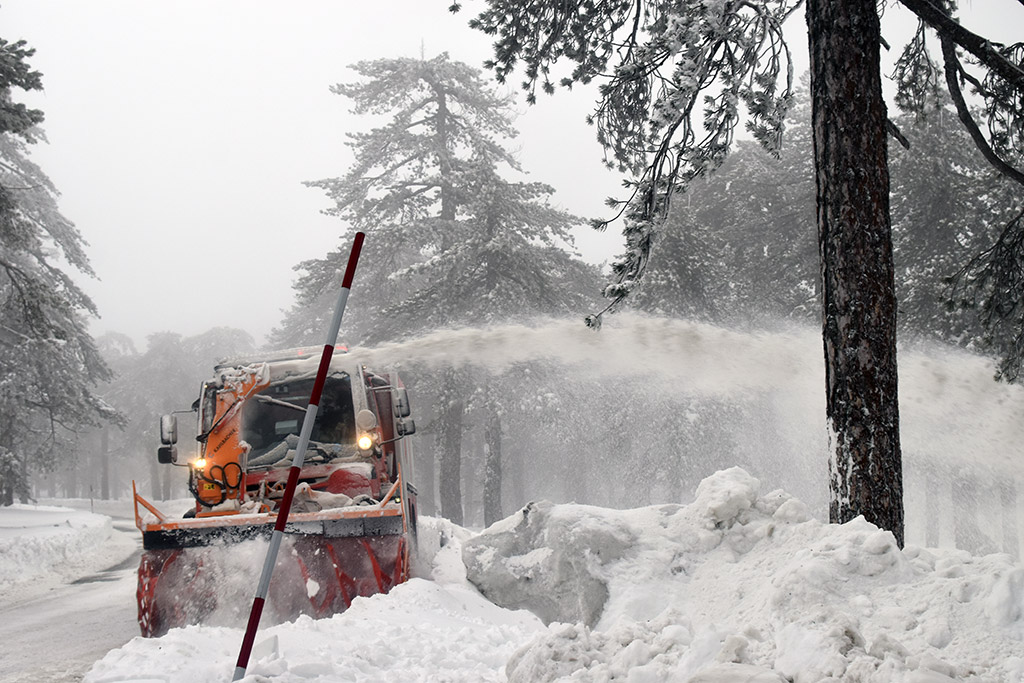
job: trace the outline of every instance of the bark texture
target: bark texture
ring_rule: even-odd
[[[464,406],[459,379],[456,370],[448,369],[445,374],[442,396],[443,411],[440,426],[439,440],[440,449],[438,466],[439,482],[440,511],[442,516],[459,525],[464,524],[461,487],[461,449]]]
[[[502,421],[496,407],[492,405],[488,410],[488,416],[485,428],[485,439],[486,449],[485,453],[483,503],[484,509],[484,526],[489,526],[503,518],[501,490],[502,486],[501,443]]]
[[[811,70],[812,112],[817,192],[817,218],[823,289],[823,336],[826,373],[827,419],[831,436],[830,471],[830,521],[841,524],[859,515],[893,533],[902,548],[904,527],[896,361],[896,309],[889,202],[885,107],[881,92],[879,19],[876,0],[809,0],[807,7]]]

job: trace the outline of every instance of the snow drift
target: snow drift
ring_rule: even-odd
[[[99,549],[112,533],[112,523],[109,517],[56,506],[15,504],[0,509],[0,592],[30,582],[35,584],[51,580],[69,580],[105,565],[111,559],[100,556]]]
[[[1011,683],[1024,680],[1024,570],[1004,555],[973,557],[961,551],[897,547],[891,534],[859,519],[837,527],[813,519],[802,502],[781,491],[762,492],[758,480],[735,467],[704,479],[690,505],[664,505],[621,511],[575,505],[533,504],[479,534],[426,518],[421,531],[421,576],[383,595],[357,599],[348,612],[319,622],[306,618],[262,630],[247,681],[412,681],[481,682],[607,681],[703,683],[748,681],[931,683],[958,681]],[[241,639],[239,628],[188,627],[151,640],[138,638],[100,660],[84,679],[89,683],[130,680],[221,681],[230,675]]]
[[[588,605],[602,614],[595,625],[557,623],[514,654],[507,665],[508,681],[527,683],[558,680],[721,681],[867,682],[1018,681],[1024,674],[1024,571],[1006,556],[976,558],[954,551],[899,550],[892,535],[859,518],[843,526],[828,525],[812,519],[803,503],[780,491],[761,494],[758,481],[737,467],[703,480],[692,505],[666,505],[626,511],[595,510],[577,506],[542,506],[548,521],[528,523],[540,531],[520,536],[535,543],[516,547],[517,554],[503,555],[512,526],[508,521],[481,534],[466,545],[468,576],[488,597],[513,606],[548,605],[548,596],[535,594],[560,574],[567,557],[586,558],[582,571],[566,576],[566,586],[553,581],[555,597],[589,581],[605,584],[608,597],[602,606]],[[507,577],[519,574],[531,557],[533,575],[549,577],[541,581],[520,581],[518,594]]]

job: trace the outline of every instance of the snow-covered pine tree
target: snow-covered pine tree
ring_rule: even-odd
[[[0,488],[0,504],[11,504],[16,495],[24,501],[29,493],[28,478],[31,468],[48,468],[70,452],[68,439],[78,427],[116,418],[115,413],[94,392],[95,385],[111,376],[87,330],[87,318],[96,314],[96,308],[65,268],[93,277],[80,232],[57,209],[58,192],[46,175],[28,156],[27,147],[43,137],[36,127],[43,119],[43,113],[13,101],[13,90],[41,90],[41,75],[30,67],[28,61],[35,52],[22,41],[11,43],[0,38],[0,451],[18,460],[18,467],[5,466]]]
[[[896,123],[911,142],[910,149],[894,146],[890,159],[892,179],[891,202],[901,330],[916,336],[984,349],[985,331],[974,306],[960,306],[964,297],[976,294],[962,281],[958,289],[949,286],[973,256],[982,252],[999,237],[1000,227],[1008,221],[1014,206],[1013,193],[1024,201],[1024,191],[995,172],[978,151],[948,105],[948,97],[943,93],[935,96],[924,111],[897,118]]]
[[[358,285],[359,306],[346,313],[345,338],[353,344],[368,341],[369,326],[387,306],[415,291],[419,281],[395,276],[425,259],[424,255],[458,239],[453,228],[457,207],[465,200],[464,162],[475,155],[515,164],[514,159],[492,139],[496,136],[512,136],[510,100],[494,93],[481,78],[478,71],[441,55],[432,59],[395,58],[361,62],[351,67],[360,80],[332,86],[331,91],[352,101],[352,111],[384,122],[368,131],[347,134],[354,161],[344,176],[307,182],[308,186],[322,189],[333,203],[324,213],[339,217],[348,227],[337,250],[325,257],[298,264],[301,275],[296,284],[296,304],[271,339],[278,343],[316,342],[327,323],[348,255],[351,234],[360,230],[368,233],[362,260],[373,266],[360,269]]]
[[[569,229],[581,221],[547,203],[554,189],[541,183],[509,181],[504,176],[522,173],[507,144],[514,136],[512,99],[498,95],[476,69],[441,55],[432,59],[393,58],[360,63],[353,67],[362,80],[332,88],[353,102],[355,112],[383,119],[381,126],[349,136],[355,161],[344,176],[308,183],[323,190],[334,203],[328,212],[367,234],[350,317],[346,317],[346,337],[352,342],[368,344],[401,339],[445,326],[480,325],[538,316],[574,313],[588,307],[587,286],[598,281],[598,273],[562,248],[573,243]],[[474,380],[464,372],[450,369],[434,382],[411,376],[411,391],[428,410],[427,428],[435,433],[440,451],[441,513],[457,523],[462,523],[461,450],[465,411],[477,407],[468,402]],[[339,285],[348,242],[347,233],[340,248],[326,258],[299,264],[305,273],[296,284],[296,303],[272,338],[279,343],[302,343],[319,333]],[[500,468],[491,467],[492,477],[486,485],[490,502],[497,500]],[[492,392],[490,411],[500,417],[500,407],[492,404],[499,392]],[[500,426],[491,421],[488,435],[501,434]],[[500,445],[492,441],[489,453],[500,453]]]
[[[559,59],[572,62],[572,71],[561,83],[567,86],[605,77],[594,122],[613,163],[634,175],[633,194],[623,206],[627,251],[615,267],[616,282],[604,290],[614,308],[637,286],[646,268],[653,239],[676,191],[720,165],[728,152],[745,103],[748,130],[772,152],[779,147],[793,74],[782,26],[802,3],[798,0],[759,0],[755,2],[618,2],[580,5],[551,0],[487,0],[487,7],[469,25],[496,36],[493,70],[502,81],[522,65],[531,98],[538,86],[553,93],[552,70]],[[809,0],[807,8],[822,290],[828,424],[834,447],[830,456],[832,520],[840,523],[860,514],[903,539],[902,484],[895,347],[896,321],[885,131],[889,129],[880,86],[879,55],[881,41],[878,3],[873,0]],[[969,31],[953,18],[946,4],[925,0],[899,0],[941,37],[948,84],[956,100],[961,77],[967,77],[987,103],[990,134],[987,143],[966,106],[957,105],[959,115],[986,157],[1006,176],[1024,178],[1012,165],[1024,118],[1024,77],[1020,46],[1000,46]],[[981,77],[968,74],[960,58],[964,52],[977,62]]]

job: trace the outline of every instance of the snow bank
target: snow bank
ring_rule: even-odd
[[[538,618],[528,612],[505,610],[489,602],[467,583],[461,561],[461,541],[471,534],[442,520],[420,518],[421,553],[416,571],[430,575],[433,579],[413,578],[384,595],[356,599],[345,613],[319,621],[304,616],[292,622],[260,630],[246,677],[247,682],[344,681],[366,683],[421,682],[472,683],[504,680],[504,665],[513,651],[544,628]],[[176,681],[192,683],[220,683],[231,678],[242,637],[242,628],[194,626],[173,630],[160,639],[137,638],[98,661],[84,679],[85,683],[112,683],[116,681]]]
[[[0,592],[28,582],[38,583],[54,580],[67,581],[102,567],[108,559],[102,555],[101,546],[112,534],[111,519],[105,516],[54,506],[16,504],[8,507],[0,507]]]
[[[508,681],[515,683],[622,680],[628,683],[817,683],[825,681],[859,683],[1024,682],[1024,570],[1004,555],[974,557],[964,552],[897,548],[893,537],[861,519],[836,527],[812,519],[803,503],[780,491],[762,492],[758,481],[738,467],[714,474],[700,485],[693,503],[617,511],[584,506],[535,503],[477,535],[441,520],[422,518],[416,578],[385,595],[357,599],[348,612],[319,622],[307,618],[261,630],[247,682]],[[95,663],[85,683],[124,681],[221,681],[229,679],[243,634],[240,628],[188,627],[151,641],[139,637]],[[467,579],[479,582],[487,600]],[[527,605],[544,619],[518,608]]]
[[[700,484],[695,502],[687,506],[663,506],[616,512],[604,510],[599,526],[612,525],[637,539],[620,557],[602,560],[585,545],[588,534],[558,536],[561,546],[550,553],[594,557],[587,571],[607,585],[609,595],[597,625],[557,623],[513,655],[507,669],[509,682],[629,680],[634,681],[747,681],[931,683],[942,681],[1024,681],[1024,570],[1002,554],[976,558],[958,551],[899,550],[892,536],[859,518],[840,527],[812,520],[803,504],[781,492],[760,493],[758,481],[737,467],[714,475]],[[472,556],[487,555],[482,543],[497,530],[484,531],[473,543]],[[552,506],[553,520],[579,510],[578,506]],[[490,564],[515,564],[517,556],[503,557],[494,552]],[[543,546],[517,549],[543,554]],[[566,546],[578,538],[584,545]]]
[[[579,621],[592,627],[599,617],[609,596],[607,578],[601,568],[605,564],[621,559],[628,548],[637,541],[637,537],[616,511],[587,506],[557,506],[548,502],[530,503],[514,515],[491,527],[464,544],[463,556],[469,580],[490,600],[509,609],[527,609],[540,617],[546,623]]]
[[[385,595],[356,599],[347,612],[322,621],[305,617],[260,631],[245,681],[251,682],[272,680],[276,682],[311,681],[407,682],[439,680],[470,683],[505,680],[502,672],[509,655],[541,626],[533,615],[503,611],[466,586],[446,585],[414,578]],[[242,629],[197,626],[174,630],[160,639],[136,639],[97,662],[84,680],[89,683],[135,680],[178,681],[192,683],[221,683],[231,678],[241,642]]]

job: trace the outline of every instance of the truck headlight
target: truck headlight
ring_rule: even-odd
[[[374,443],[372,437],[368,434],[363,434],[358,437],[357,444],[358,448],[365,451],[371,449]]]

